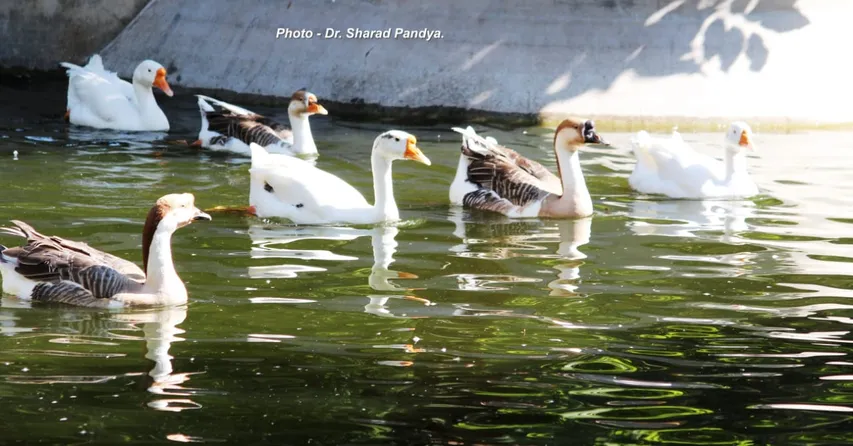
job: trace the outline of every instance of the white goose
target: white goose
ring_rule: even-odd
[[[450,188],[450,202],[455,205],[495,212],[514,218],[533,217],[579,218],[591,215],[593,211],[592,201],[581,168],[578,151],[586,143],[606,144],[595,131],[593,122],[588,120],[567,119],[560,124],[555,132],[554,145],[561,184],[557,185],[544,167],[519,155],[515,152],[459,128],[452,129],[463,134],[462,153],[455,178]]]
[[[316,114],[327,115],[327,110],[318,103],[315,95],[302,89],[293,93],[288,108],[289,128],[261,115],[223,101],[197,94],[201,118],[201,127],[197,141],[192,144],[215,150],[223,150],[248,155],[252,154],[248,144],[255,143],[265,148],[268,152],[290,155],[317,155],[317,149],[309,123],[309,116]],[[214,104],[223,110],[217,111],[210,103]]]
[[[85,68],[64,61],[60,64],[67,69],[69,80],[66,116],[72,124],[107,129],[134,131],[169,131],[169,121],[158,105],[152,91],[152,86],[159,88],[170,97],[174,95],[166,79],[166,69],[156,61],[146,60],[139,64],[133,74],[132,84],[120,79],[116,74],[105,70],[100,56],[96,54],[91,57]]]
[[[144,226],[142,243],[144,271],[131,262],[97,250],[83,243],[42,235],[23,222],[13,221],[14,227],[0,228],[1,233],[27,238],[25,246],[8,248],[0,244],[0,275],[3,279],[3,292],[28,300],[103,308],[139,305],[169,305],[185,303],[187,299],[186,288],[174,269],[171,251],[171,236],[174,231],[197,220],[211,220],[210,216],[195,207],[193,194],[168,194],[158,200],[149,212]]]
[[[630,186],[640,192],[650,194],[661,194],[673,198],[730,198],[754,196],[758,194],[758,189],[747,171],[745,150],[754,150],[750,126],[743,122],[733,122],[725,135],[725,151],[724,161],[720,161],[696,151],[687,145],[676,131],[669,139],[652,137],[645,131],[640,131],[632,142],[632,147],[637,163],[629,179]]]
[[[399,213],[393,194],[391,164],[396,159],[410,159],[429,165],[430,161],[416,145],[416,138],[410,134],[396,129],[381,134],[374,141],[371,158],[375,198],[375,204],[369,204],[361,193],[342,179],[318,168],[306,161],[285,155],[268,154],[260,145],[251,143],[252,161],[250,187],[250,206],[259,217],[276,217],[287,218],[297,224],[313,224],[340,223],[367,224],[399,220]]]

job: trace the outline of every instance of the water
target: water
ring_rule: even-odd
[[[114,312],[29,305],[7,295],[0,309],[0,430],[3,442],[146,444],[178,442],[310,444],[835,444],[852,441],[849,420],[853,411],[852,304],[853,183],[850,133],[757,134],[760,153],[749,161],[764,194],[750,201],[726,202],[669,201],[633,194],[626,185],[632,162],[626,145],[630,135],[609,133],[601,121],[602,134],[617,148],[590,148],[582,160],[596,204],[596,217],[579,221],[514,221],[447,208],[447,190],[457,163],[458,137],[444,127],[401,127],[415,134],[434,164],[395,163],[396,194],[404,220],[398,227],[302,227],[225,214],[180,230],[174,238],[175,261],[190,293],[190,304],[179,308]],[[57,121],[64,103],[62,86],[33,84],[24,91],[0,90],[10,100],[0,105],[0,167],[5,190],[0,201],[0,219],[19,218],[48,233],[82,241],[138,262],[144,213],[157,197],[170,192],[193,191],[200,207],[247,204],[247,158],[203,152],[167,141],[194,138],[198,118],[191,97],[179,97],[165,103],[174,128],[169,134],[119,134],[68,127]],[[313,120],[323,167],[337,173],[371,196],[368,149],[385,124],[343,122],[332,117]],[[488,129],[488,134],[554,167],[548,129]],[[713,154],[720,135],[684,133],[684,139]],[[257,109],[283,118],[283,110]]]

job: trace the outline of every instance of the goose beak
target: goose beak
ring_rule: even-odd
[[[328,113],[326,109],[321,105],[320,104],[315,102],[308,105],[307,110],[310,113],[314,114],[327,115]]]
[[[172,97],[174,93],[173,92],[166,80],[166,72],[165,68],[159,68],[156,73],[155,79],[152,85],[162,90],[167,96]]]
[[[589,120],[584,123],[583,137],[584,135],[584,143],[600,144],[609,146],[610,144],[600,137],[595,130],[593,121]]]
[[[196,208],[195,211],[192,221],[196,221],[202,220],[211,221],[212,217],[208,214]]]
[[[750,139],[748,132],[744,130],[741,134],[738,144],[742,147],[744,147],[749,150],[752,151],[756,151],[755,147]]]
[[[431,162],[416,145],[416,139],[413,137],[409,137],[407,141],[406,149],[404,153],[404,158],[407,159],[417,161],[426,165],[430,167]]]

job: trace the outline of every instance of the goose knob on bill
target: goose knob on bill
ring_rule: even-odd
[[[452,129],[464,135],[457,175],[450,187],[450,202],[455,205],[499,213],[512,218],[546,217],[553,218],[580,218],[592,215],[593,205],[582,171],[579,156],[580,149],[586,144],[608,144],[597,134],[593,121],[581,119],[566,119],[556,129],[553,144],[560,176],[556,177],[535,161],[529,160],[509,149],[502,147],[467,130],[456,128]]]
[[[302,89],[293,93],[288,108],[289,128],[264,116],[242,108],[207,96],[197,95],[201,118],[201,127],[197,141],[191,144],[214,150],[229,151],[247,156],[251,154],[249,144],[255,143],[263,147],[270,153],[293,155],[317,155],[317,148],[310,128],[309,117],[316,114],[324,115],[328,114],[325,108],[320,104],[314,94]],[[221,109],[216,110],[214,105]]]
[[[43,235],[24,222],[13,221],[14,227],[0,228],[0,233],[27,238],[24,246],[10,248],[0,245],[0,275],[3,281],[3,292],[23,299],[51,303],[58,303],[89,307],[106,308],[141,305],[148,306],[181,304],[187,302],[187,292],[184,284],[175,271],[171,251],[171,237],[175,231],[197,220],[211,220],[210,216],[195,207],[193,194],[186,193],[167,195],[159,199],[149,211],[143,230],[142,245],[143,270],[131,262],[93,248],[83,243]]]
[[[152,91],[152,87],[157,87],[170,97],[174,95],[166,79],[166,69],[160,64],[151,60],[141,62],[134,71],[131,83],[120,79],[115,72],[109,72],[104,67],[101,57],[96,54],[91,57],[87,65],[83,67],[66,62],[59,64],[67,69],[69,79],[66,117],[72,124],[104,129],[131,131],[168,131],[170,127],[168,119],[159,107]]]

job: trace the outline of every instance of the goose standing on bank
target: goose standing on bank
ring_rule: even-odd
[[[581,168],[578,151],[585,143],[606,144],[595,131],[594,124],[591,120],[567,119],[560,124],[555,132],[554,141],[560,184],[559,190],[548,175],[542,174],[543,166],[458,127],[453,130],[463,134],[462,152],[456,176],[450,188],[450,202],[455,205],[495,212],[514,218],[534,217],[579,218],[593,214],[592,201]]]
[[[309,123],[309,116],[316,114],[327,115],[327,110],[319,104],[315,95],[303,89],[293,93],[287,110],[291,128],[287,127],[259,114],[216,99],[197,94],[201,118],[201,127],[197,141],[192,144],[210,149],[228,151],[250,156],[249,144],[256,143],[271,153],[291,155],[317,155],[317,149]],[[211,103],[221,108],[218,112]]]
[[[317,168],[307,161],[284,155],[269,154],[259,145],[252,143],[252,166],[250,170],[250,206],[259,217],[276,217],[287,218],[297,224],[318,224],[335,223],[368,224],[399,220],[399,212],[394,198],[392,180],[392,161],[400,159],[410,159],[430,166],[430,161],[417,146],[416,138],[410,134],[396,129],[381,134],[375,139],[371,156],[371,164],[373,176],[375,204],[369,204],[361,193],[348,183],[337,176]]]
[[[0,233],[27,238],[25,246],[7,248],[0,244],[0,274],[3,280],[3,292],[28,300],[91,307],[107,308],[138,305],[166,305],[181,304],[187,301],[186,288],[174,269],[171,251],[171,237],[174,231],[197,220],[211,220],[210,216],[195,207],[193,194],[168,194],[158,200],[149,212],[143,230],[142,248],[144,271],[128,261],[92,248],[86,244],[40,234],[27,224],[19,221],[13,221],[14,227],[0,228]]]
[[[104,129],[131,131],[169,131],[169,121],[156,102],[151,86],[161,89],[168,96],[174,95],[166,79],[167,72],[163,66],[153,60],[146,60],[138,65],[133,74],[132,83],[120,79],[115,73],[105,70],[101,57],[96,54],[91,57],[87,65],[83,67],[66,62],[59,64],[67,69],[69,80],[66,117],[72,124]]]
[[[738,121],[731,124],[724,138],[725,154],[722,162],[707,155],[697,152],[686,144],[675,131],[669,139],[653,138],[645,131],[640,131],[632,142],[632,146],[637,162],[629,179],[630,186],[640,192],[650,194],[662,194],[672,198],[732,198],[753,196],[758,194],[758,188],[749,175],[747,170],[745,150],[755,150],[752,140],[752,130],[746,123]]]

